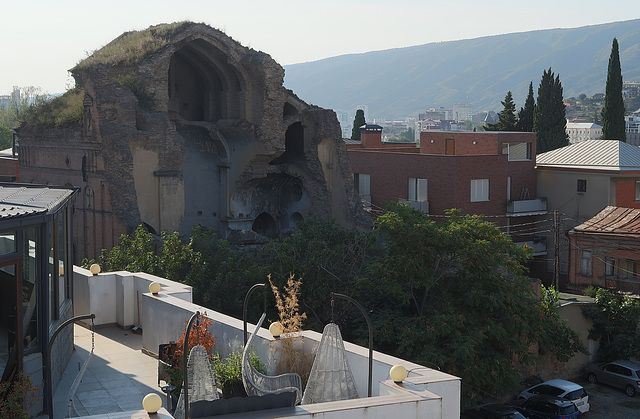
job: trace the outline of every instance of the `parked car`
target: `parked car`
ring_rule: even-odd
[[[573,402],[582,414],[589,411],[590,407],[588,400],[588,395],[582,386],[579,385],[570,381],[559,379],[553,379],[531,387],[520,393],[518,397],[522,399],[528,399],[538,394],[555,396],[556,397]]]
[[[528,419],[516,407],[503,404],[492,403],[465,409],[462,413],[461,419]]]
[[[635,396],[640,390],[640,363],[626,360],[620,360],[598,365],[592,365],[587,368],[587,378],[590,383],[596,383],[598,382],[610,385],[624,390],[627,395],[631,397]]]
[[[566,399],[544,394],[540,394],[531,397],[524,401],[519,407],[523,414],[530,419],[569,419],[582,418],[582,414],[574,403]]]

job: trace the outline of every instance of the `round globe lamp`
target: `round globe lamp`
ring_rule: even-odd
[[[162,399],[158,394],[154,393],[148,393],[143,399],[142,404],[145,411],[151,414],[157,413],[161,409],[162,405]]]
[[[395,365],[391,367],[390,372],[390,378],[396,383],[401,383],[407,376],[407,372],[406,368],[401,365]]]
[[[284,332],[284,328],[282,324],[279,322],[274,322],[269,326],[269,330],[272,335],[277,338],[278,337]]]
[[[160,284],[156,282],[152,282],[149,286],[149,290],[153,295],[158,294],[161,290],[161,286]]]
[[[90,272],[94,275],[98,275],[101,271],[100,265],[99,265],[95,263],[90,266]]]

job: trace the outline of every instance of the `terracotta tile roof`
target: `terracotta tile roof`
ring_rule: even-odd
[[[589,220],[581,224],[574,228],[575,232],[596,233],[620,234],[631,235],[640,235],[640,209],[636,209],[612,206],[608,206],[599,213]]]
[[[570,168],[578,170],[601,170],[624,171],[640,171],[640,147],[616,140],[588,140],[536,155],[536,166],[549,167]]]

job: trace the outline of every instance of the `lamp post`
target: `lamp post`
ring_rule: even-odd
[[[372,380],[373,346],[373,329],[371,321],[366,311],[357,301],[352,298],[345,295],[332,292],[331,294],[332,316],[333,317],[334,298],[340,298],[348,301],[352,303],[361,311],[364,316],[368,326],[369,334],[369,365],[368,388],[368,397],[372,397]]]
[[[255,289],[260,288],[258,287],[263,287],[264,311],[266,312],[267,291],[266,284],[262,283],[258,283],[253,285],[246,294],[245,299],[243,305],[243,318],[244,340],[244,346],[247,342],[247,316],[248,302],[251,295]]]
[[[188,348],[189,336],[192,325],[196,318],[200,315],[200,311],[196,311],[191,317],[186,328],[183,349],[183,385],[184,405],[184,409],[185,419],[189,419],[190,417],[188,395],[188,373],[187,368]]]

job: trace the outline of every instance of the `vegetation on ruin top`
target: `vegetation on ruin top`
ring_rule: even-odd
[[[74,88],[69,90],[63,95],[30,106],[25,113],[24,122],[26,122],[26,127],[31,128],[35,128],[44,126],[53,127],[64,127],[82,122],[83,112],[83,108],[84,90],[80,88]]]
[[[168,24],[164,24],[153,26],[141,31],[132,31],[124,33],[100,49],[93,52],[90,56],[78,63],[75,69],[87,69],[101,64],[112,65],[132,65],[139,62],[151,54],[166,46],[174,35],[182,30],[188,25],[192,25],[192,22],[184,21]]]

